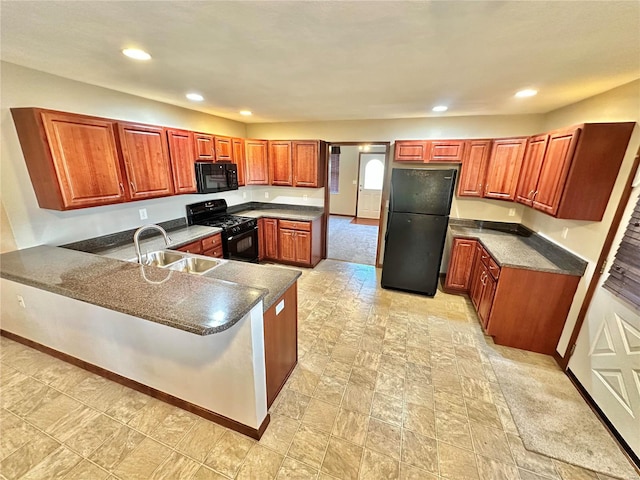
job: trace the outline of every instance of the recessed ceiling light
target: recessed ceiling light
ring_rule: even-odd
[[[147,60],[151,59],[151,55],[143,50],[130,48],[132,49],[126,49],[122,50],[122,52],[125,56],[138,60]]]
[[[447,106],[439,105],[441,106],[436,106],[432,108],[432,111],[437,112],[443,112],[448,110],[448,108]]]
[[[529,97],[534,96],[538,93],[537,90],[531,89],[525,89],[523,90],[519,91],[514,95],[517,97],[521,97],[519,98],[525,97]]]
[[[204,99],[205,98],[201,95],[196,93],[188,93],[187,95],[186,93],[186,98],[193,101],[203,101]]]
[[[248,110],[243,110],[239,112],[241,114],[239,115],[247,116],[251,116],[252,114],[252,112]]]

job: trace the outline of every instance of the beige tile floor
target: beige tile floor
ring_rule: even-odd
[[[525,450],[516,429],[486,354],[493,344],[482,335],[472,308],[464,297],[439,293],[433,299],[380,289],[378,272],[373,267],[329,260],[304,273],[299,282],[299,364],[271,409],[271,423],[259,442],[4,338],[0,342],[0,472],[3,479],[268,479],[471,479],[572,480],[608,478]],[[525,361],[552,362],[548,357],[533,355]]]

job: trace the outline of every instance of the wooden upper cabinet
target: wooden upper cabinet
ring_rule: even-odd
[[[214,136],[209,134],[195,133],[194,135],[196,150],[196,159],[203,161],[215,161]]]
[[[293,169],[294,186],[316,188],[324,186],[324,173],[323,169],[324,163],[319,156],[319,141],[292,141],[292,147]]]
[[[215,158],[216,162],[233,162],[233,156],[232,139],[228,137],[214,136],[215,154]]]
[[[118,133],[124,161],[130,198],[135,199],[151,198],[170,195],[174,193],[165,128],[127,123],[118,123]]]
[[[403,140],[401,141],[395,141],[395,147],[394,160],[399,162],[403,161],[412,162],[424,162],[428,160],[429,156],[429,152],[430,142],[423,140]]]
[[[552,133],[549,137],[547,150],[537,176],[538,177],[536,190],[532,202],[533,207],[553,216],[557,211],[560,203],[560,199],[571,162],[580,133],[580,129],[576,129],[569,131]],[[597,178],[593,178],[594,183],[598,181]]]
[[[430,153],[428,159],[429,162],[461,163],[463,160],[465,145],[465,140],[449,140],[447,141],[431,141]]]
[[[232,153],[233,162],[237,164],[237,170],[238,186],[246,186],[245,175],[246,166],[245,151],[245,144],[244,139],[240,138],[232,138]]]
[[[19,108],[11,110],[25,160],[38,202],[39,207],[58,210],[65,210],[117,203],[127,201],[125,192],[115,133],[115,122],[109,120],[67,113],[30,108]]]
[[[484,183],[487,163],[491,149],[492,140],[470,140],[465,148],[465,152],[462,163],[460,176],[458,182],[458,196],[482,197]]]
[[[445,287],[452,290],[469,291],[471,280],[471,275],[474,261],[477,242],[473,240],[461,238],[454,238],[451,253],[449,264],[446,277]]]
[[[537,193],[536,190],[538,181],[549,139],[549,135],[544,134],[530,138],[526,148],[525,153],[516,191],[516,195],[515,200],[520,203],[531,206],[534,198]]]
[[[194,164],[195,160],[195,146],[193,133],[189,131],[172,129],[167,129],[167,136],[175,193],[179,194],[196,193],[197,189]]]
[[[280,186],[293,186],[293,167],[292,146],[292,142],[288,141],[269,141],[269,153],[270,181],[271,185]]]
[[[493,198],[507,200],[513,200],[515,196],[516,187],[527,141],[526,137],[522,138],[502,139],[494,140],[490,157],[487,168],[486,179],[483,196],[487,198]]]
[[[245,143],[246,169],[246,185],[269,185],[268,153],[268,142],[264,140],[246,140]]]

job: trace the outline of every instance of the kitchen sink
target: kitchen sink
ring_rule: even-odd
[[[168,269],[196,274],[203,274],[222,263],[218,260],[192,256],[194,257],[189,256],[167,266]]]
[[[207,273],[212,269],[226,262],[226,260],[219,259],[183,252],[168,250],[151,251],[143,256],[143,264],[171,270],[200,275]],[[132,262],[137,262],[136,258],[128,260]]]
[[[163,250],[161,251],[156,251],[147,253],[143,258],[143,263],[146,265],[150,265],[160,267],[164,267],[184,259],[185,255],[181,253],[170,251]]]

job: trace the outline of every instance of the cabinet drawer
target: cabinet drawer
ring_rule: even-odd
[[[196,241],[182,246],[177,249],[179,251],[190,253],[198,254],[202,253],[202,245],[201,241]]]
[[[486,267],[487,271],[490,273],[493,278],[497,280],[499,276],[500,272],[500,268],[497,263],[486,250],[487,249],[482,248],[480,254],[480,258],[482,262]]]
[[[220,235],[219,233],[212,236],[202,239],[202,249],[206,251],[222,245],[221,233]]]
[[[299,230],[306,231],[311,231],[311,222],[299,221],[279,220],[279,227],[285,229]]]
[[[223,258],[223,253],[222,246],[217,246],[217,247],[207,250],[203,251],[203,255],[211,257],[219,258]]]

